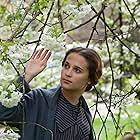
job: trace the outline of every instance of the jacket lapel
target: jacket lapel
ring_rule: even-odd
[[[75,123],[75,121],[67,106],[67,104],[60,100],[59,101],[57,105],[57,107],[60,109],[58,110],[57,108],[56,113],[57,115],[55,117],[57,125],[57,126],[61,133],[62,132],[66,130],[66,129],[74,125]]]
[[[47,123],[47,129],[49,129],[53,130],[54,128],[54,121],[56,109],[58,97],[61,91],[61,87],[59,86],[54,90],[55,89],[48,91],[48,96],[45,98],[47,98],[48,106]]]

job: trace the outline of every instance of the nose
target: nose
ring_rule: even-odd
[[[70,69],[67,69],[65,73],[67,75],[65,76],[71,77],[72,75],[72,69],[68,68]]]

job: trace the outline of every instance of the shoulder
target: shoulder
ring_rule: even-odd
[[[82,102],[82,106],[85,111],[87,116],[91,119],[92,117],[91,113],[88,106],[86,101],[84,97],[82,95],[80,99]]]
[[[31,90],[29,93],[28,93],[24,95],[28,98],[32,98],[36,100],[36,99],[39,100],[41,98],[47,98],[47,100],[54,97],[59,91],[60,87],[59,85],[58,87],[50,89],[47,89],[39,88]]]

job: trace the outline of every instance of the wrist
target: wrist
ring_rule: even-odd
[[[29,84],[30,82],[33,78],[34,77],[29,74],[25,73],[23,75],[24,80]]]

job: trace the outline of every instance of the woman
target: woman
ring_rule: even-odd
[[[62,68],[61,73],[60,84],[57,88],[48,90],[40,89],[35,89],[30,91],[28,84],[32,79],[42,71],[43,71],[47,64],[47,62],[51,54],[51,52],[46,49],[42,48],[42,49],[35,52],[26,66],[25,71],[24,77],[25,93],[24,100],[21,101],[18,106],[10,109],[0,106],[0,120],[11,121],[11,120],[17,122],[24,121],[25,123],[23,131],[22,139],[27,140],[52,140],[50,139],[59,140],[95,140],[92,133],[92,129],[91,116],[88,107],[85,100],[82,95],[85,91],[89,91],[98,81],[102,74],[102,64],[101,59],[97,53],[93,50],[88,48],[77,47],[79,48],[74,48],[69,50],[66,54],[62,62]]]

